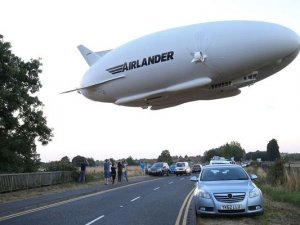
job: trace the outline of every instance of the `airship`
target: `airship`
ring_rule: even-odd
[[[211,100],[235,96],[241,93],[241,88],[249,86],[270,76],[284,68],[297,57],[300,47],[300,37],[293,31],[281,25],[266,22],[254,21],[218,21],[184,26],[153,33],[129,42],[117,48],[98,52],[94,52],[82,45],[77,46],[89,66],[80,83],[80,87],[66,92],[77,91],[87,98],[96,101],[110,103],[123,106],[147,108],[155,110],[176,106],[188,102],[202,100]]]

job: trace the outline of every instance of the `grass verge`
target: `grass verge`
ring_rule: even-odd
[[[284,190],[280,188],[273,187],[266,185],[258,185],[260,189],[261,189],[263,193],[268,195],[272,200],[280,202],[284,202],[292,204],[295,206],[300,207],[300,192],[291,192]]]

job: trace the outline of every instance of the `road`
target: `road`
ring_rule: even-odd
[[[184,204],[188,204],[188,199],[195,184],[189,181],[189,176],[183,176],[178,177],[174,176],[164,177],[146,178],[138,182],[112,186],[105,186],[96,192],[71,198],[45,204],[39,204],[43,206],[30,207],[30,209],[26,208],[10,214],[0,217],[0,224],[11,224],[9,225],[20,224],[72,224],[89,225],[93,224],[118,225],[116,224],[129,225],[154,225],[167,225],[182,224],[184,212]]]

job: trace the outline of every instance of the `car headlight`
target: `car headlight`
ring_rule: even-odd
[[[209,193],[204,191],[199,191],[198,196],[202,198],[210,199],[211,198]]]
[[[249,198],[251,198],[256,197],[260,195],[260,192],[258,188],[255,188],[251,190],[249,194]]]

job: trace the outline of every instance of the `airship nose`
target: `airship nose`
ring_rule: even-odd
[[[283,28],[285,29],[281,32],[278,32],[278,41],[281,47],[284,48],[287,54],[296,53],[296,55],[297,55],[300,49],[300,37],[293,31],[287,28]]]

